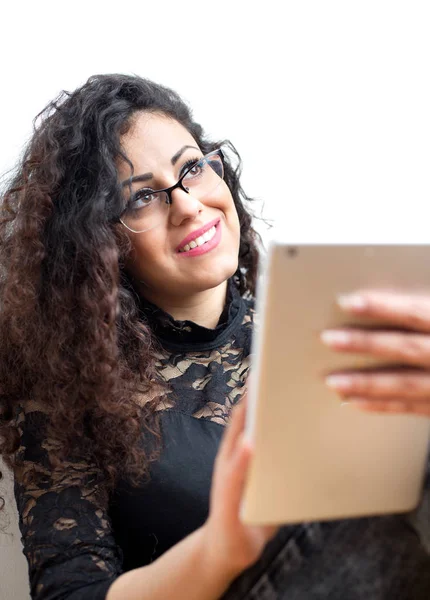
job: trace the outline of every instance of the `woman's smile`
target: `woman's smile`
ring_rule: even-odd
[[[221,240],[222,229],[220,219],[217,219],[209,223],[193,232],[182,241],[177,251],[181,254],[181,257],[187,257],[200,256],[212,250],[218,246]]]
[[[145,174],[134,178],[125,200],[135,204],[130,219],[134,222],[131,228],[126,224],[128,234],[132,243],[132,251],[127,264],[127,270],[135,282],[144,284],[139,293],[158,306],[168,296],[174,304],[221,286],[225,292],[226,281],[237,271],[240,239],[239,219],[231,192],[223,176],[222,151],[213,149],[206,155],[199,149],[196,140],[180,123],[163,115],[142,113],[136,116],[132,129],[123,139],[122,144],[136,174]],[[120,179],[126,182],[131,175],[129,166],[124,163],[119,166]],[[145,176],[145,187],[143,192],[139,190],[139,180]],[[183,185],[177,184],[184,176]]]

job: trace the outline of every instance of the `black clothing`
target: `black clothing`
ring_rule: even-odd
[[[177,322],[151,304],[142,305],[142,318],[148,321],[162,345],[156,356],[156,365],[161,377],[171,386],[171,393],[159,404],[163,447],[159,461],[152,464],[150,480],[136,489],[121,480],[108,503],[102,502],[97,491],[98,471],[94,465],[70,459],[61,470],[53,470],[50,463],[51,442],[44,434],[45,414],[40,406],[28,402],[18,419],[22,434],[19,457],[24,460],[23,471],[37,474],[34,485],[23,485],[22,471],[15,472],[15,489],[25,553],[28,557],[32,597],[38,600],[103,600],[111,583],[123,571],[148,564],[204,522],[207,516],[210,486],[214,459],[232,408],[242,396],[249,365],[254,313],[252,301],[244,301],[231,285],[226,308],[216,329],[209,330],[190,322]],[[266,548],[260,560],[237,578],[222,599],[229,600],[428,600],[430,596],[430,478],[428,476],[420,508],[410,515],[389,515],[377,518],[343,520],[324,523],[306,523],[282,528]]]
[[[126,481],[120,481],[107,506],[97,496],[97,470],[94,465],[70,460],[60,474],[51,469],[49,455],[51,442],[44,437],[45,415],[42,407],[28,402],[18,420],[22,435],[18,456],[24,460],[24,470],[33,470],[45,476],[30,487],[23,485],[19,472],[15,473],[15,489],[25,554],[29,562],[32,597],[40,600],[60,598],[102,600],[113,580],[122,572],[149,563],[205,522],[208,512],[209,496],[213,464],[221,438],[232,408],[241,397],[248,370],[254,311],[252,302],[242,299],[237,290],[230,284],[226,306],[217,327],[212,330],[187,321],[179,322],[149,303],[142,304],[142,319],[147,320],[161,345],[156,357],[156,366],[161,376],[171,387],[171,392],[160,407],[162,446],[160,459],[151,465],[150,480],[133,489]]]

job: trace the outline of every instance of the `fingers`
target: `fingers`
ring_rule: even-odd
[[[230,470],[230,478],[226,487],[228,495],[228,504],[230,513],[235,520],[238,514],[244,490],[248,472],[248,468],[252,454],[252,448],[241,433],[238,441],[235,452],[231,459]]]
[[[339,306],[346,312],[366,317],[388,323],[394,327],[400,327],[423,332],[430,332],[430,294],[423,295],[415,294],[403,294],[390,292],[376,291],[357,291],[352,294],[341,296],[338,300]]]
[[[371,412],[397,414],[411,414],[419,416],[430,417],[430,402],[427,400],[403,401],[395,398],[388,398],[384,400],[379,400],[357,397],[347,398],[345,403],[352,405],[366,412]]]
[[[345,312],[385,323],[391,327],[403,328],[410,331],[371,330],[347,328],[322,331],[321,339],[330,349],[339,352],[361,354],[404,365],[405,368],[368,371],[353,371],[330,374],[326,379],[327,385],[341,395],[344,400],[368,411],[399,413],[407,413],[430,416],[430,334],[430,295],[406,294],[378,291],[359,291],[352,294],[340,297],[337,302]]]
[[[425,416],[430,416],[430,372],[405,371],[365,372],[355,372],[332,374],[326,378],[327,385],[341,395],[344,402],[352,404],[363,410],[374,412],[381,412],[397,414],[403,413]]]
[[[246,417],[246,396],[244,396],[239,404],[233,408],[230,422],[226,428],[218,455],[222,458],[232,454],[237,444],[239,437],[244,430]]]
[[[415,400],[428,401],[430,405],[430,373],[411,370],[400,371],[366,372],[347,372],[329,375],[326,379],[326,384],[331,388],[342,395],[348,397],[352,396],[378,399]]]
[[[430,336],[425,334],[383,331],[378,332],[355,329],[340,329],[338,330],[326,330],[321,335],[321,339],[331,350],[352,353],[368,354],[372,356],[412,365],[430,368]]]
[[[244,430],[246,410],[246,405],[243,401],[233,409],[230,423],[225,430],[224,435],[215,463],[213,484],[211,494],[211,504],[215,507],[224,507],[224,518],[232,522],[236,522],[245,484],[250,459],[252,455],[252,448],[249,442],[245,439]]]

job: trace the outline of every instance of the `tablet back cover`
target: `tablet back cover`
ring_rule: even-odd
[[[426,461],[430,427],[428,418],[410,415],[368,414],[352,406],[342,406],[338,396],[324,386],[322,374],[342,368],[373,366],[377,361],[362,356],[334,353],[322,345],[319,336],[323,329],[352,323],[336,306],[336,295],[368,288],[430,292],[430,246],[302,246],[293,248],[273,242],[261,279],[256,308],[260,321],[254,340],[252,378],[247,419],[247,433],[254,441],[255,453],[251,463],[242,509],[242,519],[248,523],[288,523],[400,512],[413,509],[419,501]]]

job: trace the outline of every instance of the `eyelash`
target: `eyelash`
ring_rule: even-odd
[[[195,157],[197,158],[192,158],[186,161],[182,167],[181,166],[180,174],[180,178],[184,173],[184,172],[193,166],[194,166],[200,161],[202,157]],[[133,196],[132,202],[133,201],[139,199],[140,196],[150,193],[153,191],[151,188],[142,188],[138,190],[137,190]]]
[[[189,159],[182,167],[180,172],[181,176],[180,174],[181,177],[185,171],[191,167],[195,165],[200,161],[202,157],[195,157],[197,158]]]

